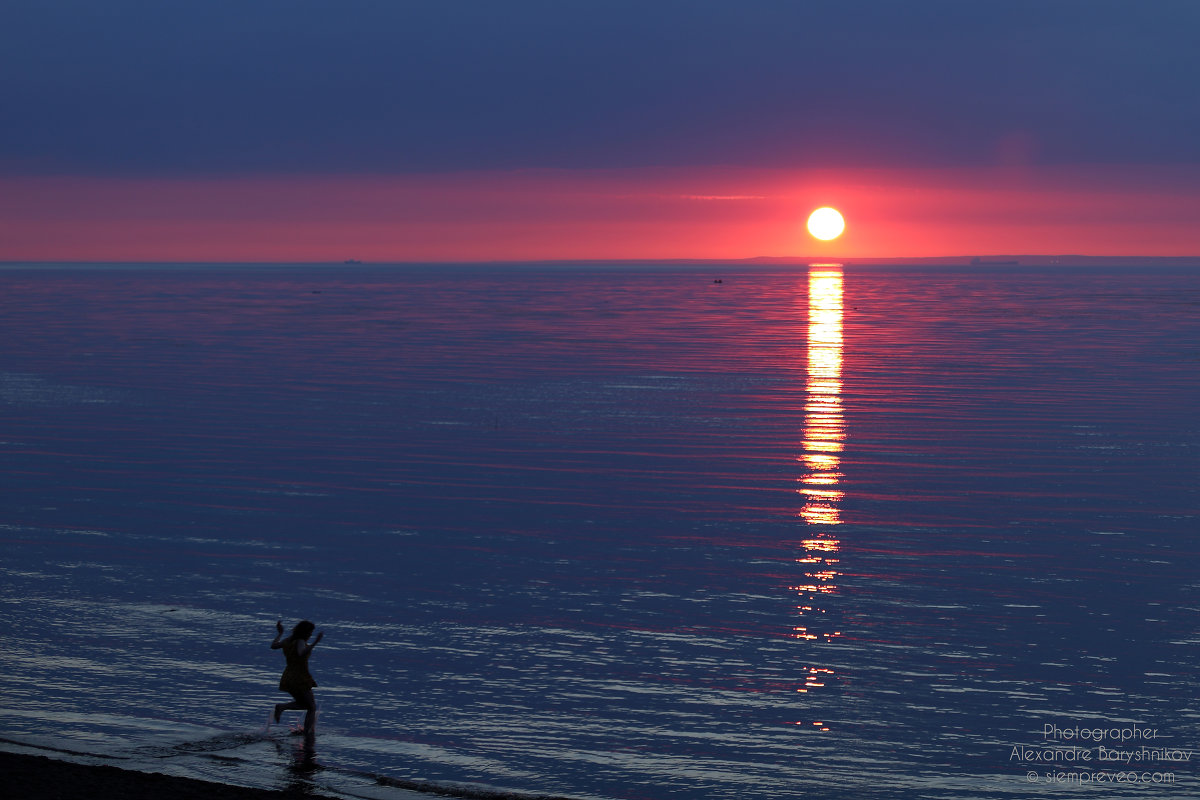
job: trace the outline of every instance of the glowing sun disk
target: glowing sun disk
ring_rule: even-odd
[[[807,221],[807,229],[815,238],[827,241],[837,238],[843,233],[845,226],[844,218],[836,209],[829,207],[821,207],[812,212]]]

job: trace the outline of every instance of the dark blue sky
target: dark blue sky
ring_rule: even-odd
[[[665,1],[539,2],[374,1],[33,0],[0,6],[0,171],[9,174],[99,174],[384,173],[530,167],[917,165],[1200,163],[1200,3],[1191,0],[987,2],[754,2]]]

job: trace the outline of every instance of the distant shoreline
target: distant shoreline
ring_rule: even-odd
[[[846,266],[941,266],[980,269],[998,268],[1105,267],[1161,267],[1200,268],[1200,256],[1121,256],[989,254],[964,256],[867,258],[826,256],[794,257],[758,257],[739,259],[555,259],[476,261],[194,261],[142,260],[116,261],[34,261],[0,260],[0,270],[30,268],[55,269],[152,268],[226,268],[337,267],[351,270],[364,268],[407,267],[436,268],[472,267],[548,267],[571,268],[596,267],[626,268],[630,267],[661,268],[670,267],[807,266],[811,264],[834,263]]]

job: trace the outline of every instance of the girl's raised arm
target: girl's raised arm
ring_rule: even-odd
[[[271,649],[279,649],[283,646],[280,640],[284,632],[284,628],[281,620],[277,622],[277,634],[274,640],[271,644]]]
[[[298,645],[297,650],[299,655],[306,658],[317,644],[319,644],[323,637],[323,631],[317,633],[316,638],[310,643],[302,642]]]

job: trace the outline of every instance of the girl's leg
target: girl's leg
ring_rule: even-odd
[[[282,712],[288,710],[299,710],[309,708],[309,701],[293,693],[293,701],[288,703],[283,703],[275,704],[274,709],[274,721],[278,724]],[[308,693],[311,700],[311,689]]]
[[[315,699],[312,690],[308,689],[298,700],[303,699],[306,712],[304,723],[304,730],[305,736],[310,738],[315,735],[316,713],[317,713]]]

